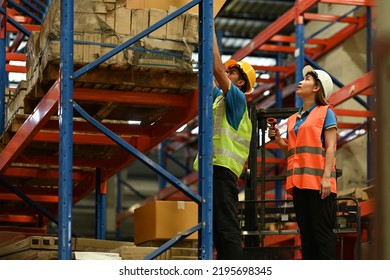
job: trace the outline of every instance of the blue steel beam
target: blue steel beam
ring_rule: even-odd
[[[108,52],[97,59],[93,62],[83,67],[74,73],[73,79],[75,80],[82,75],[89,71],[93,69],[105,61],[128,47],[141,39],[150,33],[156,30],[176,17],[196,5],[203,0],[193,0],[187,4],[172,13],[163,19],[159,21],[140,33],[136,35],[127,41]]]
[[[19,12],[20,12],[26,15],[35,21],[39,24],[42,24],[42,19],[41,19],[24,7],[18,4],[12,0],[7,0],[8,4],[12,7]]]
[[[116,217],[121,212],[122,208],[121,198],[122,196],[121,183],[121,174],[119,171],[116,175],[116,187],[117,191],[116,196]],[[116,240],[120,240],[121,238],[121,232],[120,221],[116,220],[115,231],[115,238]]]
[[[28,36],[30,36],[31,32],[28,30],[22,25],[10,17],[7,17],[7,21],[21,32],[25,35]],[[1,14],[6,15],[6,12],[4,8],[0,7],[0,12]]]
[[[175,236],[171,239],[165,243],[157,249],[145,257],[145,260],[152,260],[170,248],[177,243],[183,240],[190,235],[195,232],[199,230],[202,226],[203,225],[199,224]]]
[[[373,139],[374,135],[373,130],[374,126],[372,118],[368,118],[367,121],[367,180],[367,184],[373,180],[375,176],[375,171],[376,169],[374,165],[375,163],[374,154],[374,150],[373,148],[375,144]],[[373,24],[372,7],[367,7],[366,10],[367,17],[366,30],[366,56],[367,60],[366,65],[366,71],[368,72],[372,71],[373,67],[372,57],[373,55],[372,50],[373,32],[374,34],[373,28]],[[375,107],[375,96],[367,96],[367,109],[372,111]]]
[[[41,8],[46,14],[47,9],[48,11],[48,6],[41,2],[42,1],[36,0],[31,0],[31,1]]]
[[[73,185],[72,181],[73,141],[72,137],[73,129],[73,110],[71,102],[73,98],[73,90],[74,86],[71,78],[73,74],[74,65],[73,56],[74,9],[74,0],[61,0],[61,27],[60,36],[61,40],[60,57],[60,104],[59,119],[60,129],[59,158],[59,167],[61,171],[59,178],[59,201],[58,205],[59,209],[58,255],[58,258],[62,260],[72,260],[72,242],[71,238],[72,218]]]
[[[22,3],[33,11],[39,14],[40,14],[40,19],[42,20],[45,14],[42,10],[39,9],[35,6],[29,2],[25,0],[21,0]]]
[[[303,80],[302,70],[304,66],[304,56],[305,58],[304,49],[304,27],[303,18],[304,17],[300,16],[296,19],[296,40],[295,61],[295,65],[296,69],[295,74],[295,87],[296,89],[299,83],[299,82]],[[303,102],[302,98],[297,95],[295,95],[295,106],[300,108],[303,104]]]
[[[166,144],[166,140],[163,140],[158,146],[158,162],[162,168],[166,169],[167,165],[167,161],[165,155],[166,155],[165,150]],[[159,176],[158,179],[159,184],[159,188],[160,190],[165,188],[166,186],[166,180],[161,176]]]
[[[201,197],[184,184],[174,176],[165,170],[160,166],[151,160],[117,135],[115,134],[103,125],[94,119],[75,102],[73,100],[73,108],[85,119],[115,142],[120,146],[128,151],[140,161],[159,175],[164,177],[167,181],[177,188],[179,189],[197,203],[199,204],[201,201]]]
[[[281,108],[283,107],[283,103],[282,90],[280,86],[280,72],[276,72],[275,75],[275,108]],[[282,199],[282,189],[283,191],[282,184],[283,186],[282,181],[279,180],[275,181],[275,199],[278,200]],[[282,53],[279,52],[277,55],[277,65],[282,65]],[[279,165],[275,165],[275,175],[281,175],[283,170],[279,170]],[[276,157],[281,158],[282,158],[283,154],[284,153],[280,150],[276,150],[278,151],[275,151]],[[280,204],[276,204],[277,207]]]
[[[106,194],[102,192],[101,185],[102,184],[101,179],[101,175],[100,168],[96,168],[96,178],[95,183],[96,181],[95,202],[95,212],[96,218],[95,222],[96,230],[96,238],[102,240],[106,239],[105,238],[106,222],[105,224],[106,218]]]
[[[213,201],[213,194],[212,190],[213,182],[213,174],[212,155],[213,147],[212,142],[213,130],[212,125],[213,121],[212,102],[213,98],[212,94],[213,76],[213,34],[214,30],[213,15],[213,1],[209,0],[203,0],[199,6],[199,80],[198,84],[199,92],[199,125],[198,148],[199,163],[198,172],[199,182],[198,186],[199,192],[202,197],[202,204],[198,213],[199,221],[202,226],[200,233],[199,254],[199,259],[212,260],[213,245],[212,238],[213,229],[212,225]]]

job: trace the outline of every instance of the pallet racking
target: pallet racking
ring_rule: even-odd
[[[211,62],[212,0],[194,0],[98,59],[94,62],[76,70],[73,64],[73,1],[61,1],[62,20],[61,29],[61,53],[60,76],[53,70],[55,81],[29,115],[23,118],[0,154],[1,183],[8,189],[1,192],[1,201],[10,201],[10,214],[3,221],[26,222],[42,228],[49,220],[59,224],[59,259],[69,259],[71,255],[71,205],[93,191],[97,190],[97,238],[104,239],[104,231],[106,180],[135,159],[142,161],[174,186],[196,201],[200,207],[199,224],[188,232],[200,231],[200,259],[212,259],[212,246],[210,228],[211,191],[212,178],[209,166],[211,159],[211,94]],[[367,117],[367,123],[340,123],[340,128],[356,130],[365,128],[368,138],[367,145],[368,177],[370,182],[373,178],[372,149],[372,134],[373,80],[371,54],[371,39],[376,0],[300,0],[292,8],[231,57],[238,60],[243,59],[257,49],[276,53],[295,52],[295,61],[287,65],[279,65],[268,67],[257,65],[254,69],[275,72],[275,78],[255,88],[253,94],[248,97],[248,102],[258,108],[282,107],[282,101],[292,95],[295,84],[288,84],[288,80],[295,75],[295,80],[301,79],[299,70],[306,62],[317,68],[322,68],[314,61],[324,56],[365,27],[367,34],[367,73],[347,85],[343,84],[333,77],[340,89],[332,95],[331,102],[336,106],[352,98],[364,106],[365,110],[335,110],[340,115]],[[190,88],[180,96],[176,93],[151,93],[146,99],[143,92],[128,90],[118,95],[109,90],[77,88],[75,82],[90,83],[94,77],[88,74],[91,70],[101,71],[98,67],[104,60],[130,46],[138,40],[198,4],[202,15],[199,22],[199,76],[198,89]],[[199,152],[202,156],[199,175],[199,190],[196,194],[182,182],[142,154],[160,143],[182,125],[192,120],[199,110],[199,118]],[[0,98],[4,105],[8,78],[6,72],[27,70],[23,67],[8,65],[8,61],[25,59],[22,54],[16,52],[19,43],[34,30],[38,30],[51,1],[23,1],[23,5],[11,0],[2,0],[0,13],[1,21],[0,48],[6,50],[0,59]],[[153,124],[137,126],[120,123],[104,126],[92,118],[81,105],[83,101],[120,103],[128,105],[127,109],[143,105],[168,108],[160,119]],[[305,13],[309,8],[320,3],[336,5],[349,5],[353,8],[346,14],[339,16]],[[304,37],[304,23],[309,21],[323,21],[331,23],[310,37]],[[90,158],[82,153],[78,153],[83,145],[91,145],[95,154],[103,145],[110,157],[105,157],[104,152],[96,158]],[[320,33],[336,23],[344,23],[344,27],[328,38],[316,38]],[[296,36],[282,36],[277,33],[290,22],[296,22]],[[22,199],[28,201],[29,206],[22,209],[11,206]],[[259,101],[263,91],[275,88],[275,94]],[[1,106],[0,129],[5,134],[4,106]],[[175,241],[171,241],[149,256],[151,258],[167,249]],[[8,34],[18,32],[12,46],[7,46]],[[365,13],[355,16],[356,10],[366,8]],[[362,213],[372,214],[371,207],[366,211],[361,203]],[[183,78],[193,82],[193,76]],[[56,171],[47,166],[59,166]],[[361,99],[362,95],[367,96],[367,102]],[[80,118],[74,118],[75,111]],[[14,183],[23,187],[13,187]],[[52,152],[45,154],[47,148]],[[347,135],[340,142],[346,141]],[[124,153],[122,149],[132,154]]]

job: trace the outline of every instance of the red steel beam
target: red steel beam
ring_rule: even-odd
[[[261,83],[274,83],[275,79],[273,78],[267,78],[269,79],[261,78],[256,78],[256,82]]]
[[[29,155],[28,158],[24,156],[20,156],[13,162],[28,164],[49,165],[59,165],[58,156],[47,156]],[[94,167],[104,169],[108,168],[106,159],[99,160],[97,159],[75,158],[73,160],[73,166],[82,167]]]
[[[361,124],[362,123],[348,123],[338,122],[337,125],[339,129],[353,129],[353,130],[358,128]]]
[[[345,17],[341,19],[340,20],[340,16],[334,15],[315,14],[313,13],[305,13],[303,14],[304,20],[319,21],[333,22],[337,21],[341,23],[359,24],[360,20],[358,17]]]
[[[359,94],[369,88],[373,85],[374,76],[372,71],[368,73],[367,73],[356,80],[345,86],[334,93],[332,95],[329,99],[329,102],[335,106],[336,106],[349,99]]]
[[[137,92],[119,91],[112,95],[112,91],[106,90],[90,89],[76,88],[74,91],[74,99],[76,100],[113,102],[133,104],[139,104],[159,106],[185,107],[189,107],[189,99],[187,95],[169,94],[161,94],[153,93]]]
[[[30,178],[59,178],[59,171],[55,169],[49,169],[33,168],[13,167],[9,167],[4,173],[5,176],[13,177]],[[72,172],[72,176],[73,180],[78,181],[80,181],[85,179],[85,172],[75,170],[75,171]]]
[[[73,132],[73,143],[76,144],[104,145],[112,146],[116,146],[117,144],[105,135],[101,133],[83,133]],[[59,131],[40,131],[34,136],[33,141],[50,142],[59,143],[59,138],[60,136]],[[121,138],[125,140],[126,142],[134,144],[135,140],[135,136],[122,136]]]
[[[6,72],[11,73],[9,72],[16,73],[27,73],[27,68],[25,66],[21,66],[13,65],[6,64]]]
[[[59,81],[57,80],[46,94],[42,99],[33,112],[23,124],[0,154],[0,173],[4,173],[4,172],[11,164],[22,152],[27,145],[50,118],[57,110],[57,106],[59,98],[60,92]]]
[[[337,116],[345,116],[358,117],[362,117],[366,118],[374,116],[372,115],[374,114],[370,111],[368,111],[345,109],[334,109],[335,112]]]
[[[285,66],[269,66],[253,65],[253,68],[256,70],[262,71],[275,72],[289,72],[295,70],[291,67]]]
[[[284,46],[268,44],[264,44],[259,47],[259,50],[263,51],[274,52],[293,53],[295,52],[295,47],[291,46]],[[305,48],[305,53],[310,55],[315,53],[316,51],[316,49],[312,48]]]
[[[30,199],[36,202],[40,202],[40,203],[44,202],[49,203],[58,203],[58,196],[56,195],[45,195],[41,194],[37,195],[28,195],[26,194]],[[6,194],[7,193],[3,194],[0,194],[0,202],[1,200],[6,201],[22,201],[22,199],[18,196],[15,194],[10,193]]]
[[[140,135],[145,136],[149,136],[149,132],[150,128],[145,126],[129,124],[124,122],[122,123],[118,123],[106,122],[104,121],[101,123],[116,134],[121,135],[129,135],[138,136]],[[101,132],[91,124],[83,119],[78,118],[74,118],[73,128],[74,132],[95,133]],[[59,123],[58,119],[51,119],[43,128],[43,130],[53,130],[57,131],[59,128]]]
[[[36,216],[20,215],[0,215],[0,222],[5,222],[24,223],[31,223],[36,224],[37,222],[37,218]]]
[[[31,32],[34,31],[40,31],[41,28],[40,25],[26,24],[22,24],[22,26],[26,29]],[[21,32],[16,27],[11,24],[8,23],[7,26],[7,32]]]
[[[296,16],[303,13],[319,1],[320,0],[307,0],[305,1],[301,1],[298,5],[291,8],[277,20],[272,24],[270,25],[253,39],[244,47],[232,55],[232,59],[241,60],[252,53],[256,50],[262,45],[267,42],[275,35],[279,32],[286,26],[290,23],[295,20]]]
[[[1,230],[4,232],[9,231],[7,232],[25,233],[29,235],[35,234],[36,235],[43,235],[47,234],[47,229],[44,225],[42,228],[33,227],[29,227],[11,226],[1,226]]]
[[[290,43],[296,43],[296,39],[294,36],[282,35],[275,35],[269,40],[273,42]],[[327,44],[327,40],[325,39],[312,38],[308,40],[307,39],[306,44],[325,45]]]
[[[377,4],[376,5],[377,0],[321,0],[318,2],[329,4],[349,5],[362,6],[376,6]]]
[[[9,60],[18,61],[26,61],[26,55],[22,53],[13,53],[7,52],[6,55],[6,61],[11,61]]]

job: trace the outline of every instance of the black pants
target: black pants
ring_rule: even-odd
[[[214,166],[213,173],[213,239],[217,254],[217,258],[223,260],[238,260],[242,259],[242,246],[241,233],[238,218],[238,192],[237,177],[233,172],[226,168],[219,166]]]
[[[321,196],[318,191],[313,190],[301,189],[294,187],[293,190],[293,197],[294,207],[296,214],[297,222],[300,230],[302,249],[302,259],[307,260],[317,260],[336,259],[336,239],[333,231],[336,220],[336,204],[335,199],[336,195],[332,193],[331,195],[324,199],[321,199]]]

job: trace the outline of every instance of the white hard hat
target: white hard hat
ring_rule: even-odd
[[[326,101],[327,101],[333,92],[333,82],[329,74],[322,70],[314,69],[309,65],[307,65],[303,68],[302,72],[304,77],[309,73],[312,72],[320,82],[324,91],[324,97]]]

